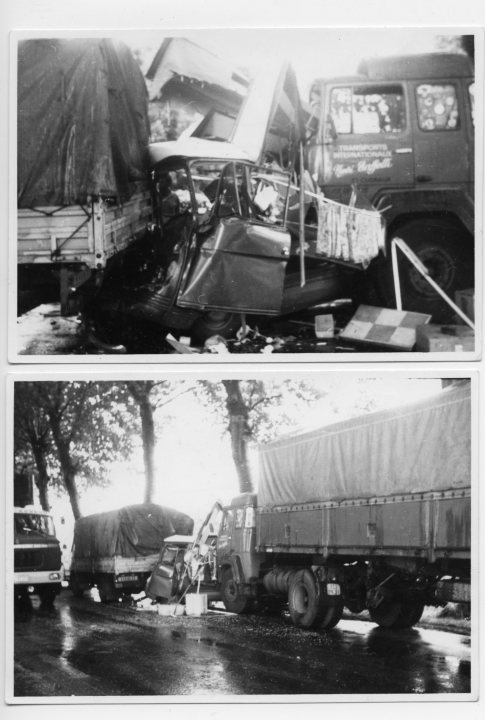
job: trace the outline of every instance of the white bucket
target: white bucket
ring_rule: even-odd
[[[199,616],[207,613],[207,594],[190,593],[186,595],[186,614],[189,616]]]

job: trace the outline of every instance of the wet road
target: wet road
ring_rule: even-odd
[[[463,635],[419,628],[400,632],[382,629],[368,622],[343,620],[337,628],[324,635],[293,628],[283,617],[241,616],[212,613],[204,617],[164,617],[123,607],[103,606],[89,598],[75,599],[65,590],[52,610],[39,608],[16,610],[14,638],[14,696],[210,696],[214,698],[230,695],[286,695],[470,693],[470,638]]]

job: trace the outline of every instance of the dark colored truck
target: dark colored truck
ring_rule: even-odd
[[[164,538],[175,533],[191,534],[193,527],[193,520],[184,513],[154,504],[149,503],[129,506],[116,510],[83,517],[77,520],[75,524],[69,583],[74,596],[81,597],[86,589],[97,586],[102,603],[114,601],[124,593],[135,593],[143,590],[147,579],[157,560],[161,544]]]
[[[91,279],[98,281],[113,257],[146,232],[153,219],[152,199],[147,161],[149,126],[145,80],[127,45],[108,39],[44,39],[20,40],[18,47],[17,193],[18,197],[17,237],[19,310],[23,311],[34,303],[61,299],[62,310],[67,312],[70,293]]]
[[[328,197],[346,202],[352,185],[356,185],[382,213],[386,222],[388,247],[394,237],[402,238],[429,269],[433,278],[453,300],[455,290],[474,287],[474,66],[471,58],[466,54],[433,53],[429,54],[368,59],[361,63],[355,76],[314,80],[310,95],[313,116],[313,135],[307,147],[310,172]],[[402,258],[400,262],[404,308],[432,314],[434,321],[445,318],[451,311],[407,260]],[[377,275],[383,297],[391,304],[395,301],[389,261],[387,272],[378,271]]]
[[[213,577],[213,546],[215,550],[217,573],[214,585],[228,610],[241,614],[256,605],[287,604],[295,626],[329,629],[340,621],[344,607],[357,614],[367,608],[372,620],[383,627],[404,628],[418,623],[425,605],[443,605],[447,602],[471,603],[471,411],[469,386],[451,387],[421,402],[362,416],[309,432],[288,436],[260,447],[259,494],[242,494],[225,507],[215,542],[205,539],[204,552],[195,546],[192,557],[201,559],[199,576]],[[170,558],[178,555],[172,548]]]

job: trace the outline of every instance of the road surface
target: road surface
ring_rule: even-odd
[[[66,589],[52,608],[16,609],[14,637],[14,697],[110,696],[192,696],[217,698],[232,695],[300,695],[470,693],[470,638],[465,635],[419,628],[399,632],[379,628],[368,622],[343,619],[336,629],[326,634],[295,629],[284,616],[238,616],[216,612],[202,617],[162,617],[155,613],[122,606],[103,606],[89,596],[75,600]]]

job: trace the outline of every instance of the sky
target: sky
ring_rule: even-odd
[[[215,501],[229,502],[238,492],[238,479],[232,459],[228,435],[221,432],[221,427],[190,394],[186,394],[168,406],[170,414],[170,423],[163,415],[158,417],[156,464],[158,469],[155,502],[186,512],[194,518],[197,524],[203,520]],[[323,398],[314,402],[311,407],[298,407],[289,403],[281,408],[295,419],[295,431],[327,425],[362,413],[362,407],[371,402],[375,410],[398,406],[441,392],[441,381],[437,379],[422,379],[399,377],[365,378],[332,374],[332,376],[315,375],[304,379],[326,394]],[[128,504],[140,503],[143,499],[144,480],[142,455],[140,450],[129,460],[113,466],[110,473],[110,485],[105,488],[92,488],[81,495],[81,508],[84,515],[115,509]],[[73,529],[72,513],[66,496],[56,498],[52,492],[50,499],[60,541],[70,547]],[[257,484],[257,454],[254,448],[251,455],[254,479]]]
[[[436,30],[422,28],[380,29],[326,29],[316,28],[294,29],[230,29],[185,31],[178,33],[206,48],[235,67],[247,68],[251,74],[264,73],[267,65],[277,60],[288,60],[294,66],[303,98],[307,99],[311,81],[317,77],[352,74],[356,72],[360,60],[365,57],[398,54],[410,54],[436,50]],[[133,48],[144,48],[145,63],[143,67],[145,72],[164,38],[159,33],[143,32],[131,32],[119,36]]]

